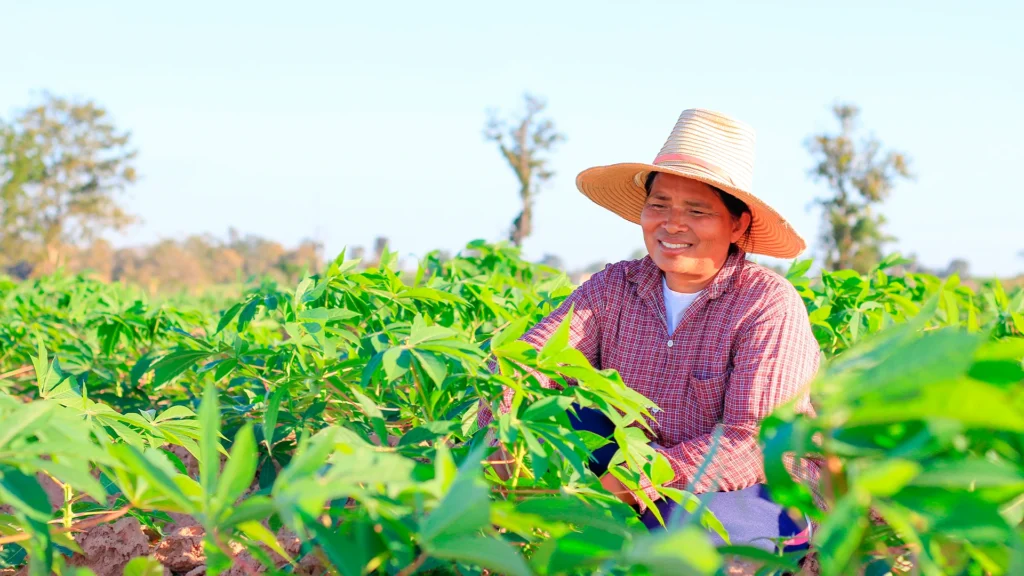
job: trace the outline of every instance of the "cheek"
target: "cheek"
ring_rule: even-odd
[[[660,219],[652,215],[646,210],[641,213],[640,221],[640,225],[644,235],[645,239],[657,230],[661,223]]]
[[[731,238],[732,228],[729,222],[716,219],[709,219],[698,222],[694,222],[692,228],[694,232],[701,240],[708,241],[716,241],[731,242]]]

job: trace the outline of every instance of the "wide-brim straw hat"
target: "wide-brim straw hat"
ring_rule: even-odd
[[[639,223],[641,212],[646,200],[645,182],[651,172],[674,174],[706,183],[745,202],[750,209],[752,218],[750,232],[736,244],[746,252],[781,258],[794,258],[806,248],[806,242],[781,215],[760,198],[753,194],[752,187],[755,141],[755,133],[752,127],[724,114],[702,109],[690,109],[683,111],[662,149],[652,163],[623,163],[589,168],[578,175],[576,181],[578,189],[594,202],[633,223]]]

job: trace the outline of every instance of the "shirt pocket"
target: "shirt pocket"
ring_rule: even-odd
[[[721,422],[724,410],[725,391],[728,384],[729,372],[718,374],[710,374],[693,372],[690,377],[690,384],[688,388],[690,404],[695,408],[702,424],[710,428]]]

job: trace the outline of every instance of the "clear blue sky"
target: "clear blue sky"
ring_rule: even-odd
[[[787,2],[772,6],[763,2],[307,2],[290,4],[251,2],[3,2],[0,6],[0,53],[5,54],[0,91],[0,114],[7,116],[45,91],[93,99],[111,110],[118,124],[133,131],[142,179],[125,201],[145,222],[113,240],[122,246],[206,231],[224,237],[229,226],[291,243],[318,236],[332,255],[346,245],[370,245],[376,235],[388,236],[401,254],[420,254],[432,248],[457,249],[472,238],[500,239],[517,211],[515,178],[482,134],[487,108],[514,109],[527,89],[548,99],[550,114],[568,138],[553,157],[557,176],[537,200],[535,233],[525,246],[528,257],[557,254],[571,267],[626,257],[643,244],[639,229],[592,204],[575,189],[574,175],[593,164],[652,160],[683,108],[706,107],[730,113],[752,124],[759,133],[754,188],[814,242],[820,217],[809,205],[821,190],[806,177],[811,161],[803,145],[808,134],[834,127],[829,106],[838,99],[861,105],[864,124],[888,146],[910,153],[918,179],[898,186],[884,209],[899,249],[934,267],[965,257],[976,273],[1009,275],[1024,271],[1023,188],[1019,171],[1024,160],[1023,2]]]

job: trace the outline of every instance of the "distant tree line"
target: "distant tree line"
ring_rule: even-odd
[[[153,291],[170,290],[270,276],[284,280],[319,270],[324,263],[323,246],[309,239],[292,248],[256,235],[242,235],[232,230],[225,241],[206,234],[166,240],[145,247],[116,248],[102,236],[105,232],[121,230],[138,220],[119,203],[119,195],[137,179],[131,134],[116,127],[107,111],[90,101],[78,101],[46,94],[39,102],[0,121],[0,271],[22,279],[58,270],[87,271],[105,280],[137,282]],[[879,209],[898,181],[912,177],[909,158],[903,152],[885,151],[879,140],[861,133],[858,108],[849,104],[837,104],[832,108],[839,130],[812,135],[805,144],[814,161],[809,176],[825,185],[827,193],[813,202],[823,210],[818,249],[821,263],[827,269],[852,268],[865,273],[877,264],[894,238],[884,230],[885,220]],[[495,145],[516,177],[520,207],[507,235],[510,242],[519,247],[533,230],[533,206],[541,187],[552,179],[551,152],[566,138],[545,115],[546,101],[527,93],[523,111],[502,116],[492,110],[483,136]],[[956,259],[947,269],[930,272],[968,276],[968,262]],[[576,281],[602,268],[599,261],[570,273]],[[543,263],[563,269],[562,260],[548,253]],[[379,257],[387,240],[380,238],[372,250]],[[366,257],[360,247],[349,251],[349,256]]]

